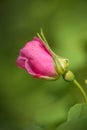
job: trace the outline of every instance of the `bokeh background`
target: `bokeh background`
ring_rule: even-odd
[[[40,32],[40,28],[42,27],[49,44],[54,51],[56,53],[61,56],[69,59],[70,64],[69,68],[75,73],[77,79],[83,86],[86,92],[87,90],[87,84],[84,82],[87,78],[87,0],[0,0],[0,130],[41,130],[47,128],[52,129],[49,127],[58,126],[67,120],[68,112],[71,106],[75,105],[74,104],[83,102],[83,98],[80,92],[73,83],[68,83],[64,81],[62,77],[56,81],[48,81],[40,79],[35,79],[31,77],[33,76],[28,75],[26,71],[18,68],[16,65],[16,60],[19,53],[19,49],[23,47],[26,42],[30,40],[35,36],[37,32]],[[80,128],[87,128],[86,122],[79,122]],[[78,120],[75,125],[77,129]],[[65,130],[69,129],[67,128],[65,126]],[[87,121],[87,118],[83,120]],[[70,126],[69,130],[72,130]],[[73,126],[72,122],[70,125]]]

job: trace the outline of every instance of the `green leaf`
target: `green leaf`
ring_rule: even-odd
[[[68,121],[78,119],[82,117],[87,114],[87,104],[77,104],[72,107],[71,108],[68,114]]]
[[[66,122],[62,124],[58,127],[57,128],[56,130],[75,130],[73,129],[78,130],[83,130],[87,129],[87,104],[77,104],[72,107],[71,108],[68,113],[68,118]]]
[[[83,118],[74,120],[67,122],[66,122],[59,126],[56,130],[86,130],[87,128],[87,117],[85,117]]]

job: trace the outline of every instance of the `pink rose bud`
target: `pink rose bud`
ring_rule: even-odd
[[[39,38],[35,37],[33,40],[27,43],[26,44],[20,51],[19,57],[18,57],[17,61],[17,65],[22,68],[24,68],[27,72],[35,77],[40,78],[56,79],[54,78],[58,75],[54,67],[54,65],[51,53],[49,51],[43,43]]]
[[[35,38],[31,41],[27,43],[26,44],[20,51],[19,57],[17,59],[17,65],[22,68],[26,70],[27,72],[35,77],[39,78],[52,79],[56,79],[65,72],[67,66],[67,62],[66,59],[61,58],[57,57],[55,53],[53,51],[53,55],[51,52],[52,52],[51,49],[44,44],[44,40],[43,42],[40,38],[37,37],[33,37]],[[54,54],[54,58],[53,56]]]

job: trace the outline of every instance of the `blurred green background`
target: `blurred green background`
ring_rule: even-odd
[[[56,81],[48,81],[40,79],[35,79],[30,76],[25,70],[19,69],[16,65],[16,60],[19,53],[19,49],[23,47],[26,42],[30,40],[35,36],[37,32],[40,32],[40,28],[42,27],[47,38],[48,42],[53,50],[60,56],[65,57],[69,59],[70,63],[69,69],[71,69],[75,74],[77,79],[83,86],[87,92],[87,84],[84,83],[87,78],[87,0],[53,0],[55,1],[49,0],[0,0],[0,59],[0,126],[1,130],[41,130],[45,127],[47,128],[55,125],[57,126],[65,121],[66,121],[68,113],[70,107],[77,103],[83,102],[83,98],[81,94],[78,89],[73,83],[68,83],[63,80],[62,77]],[[85,124],[87,128],[86,121],[85,123]]]

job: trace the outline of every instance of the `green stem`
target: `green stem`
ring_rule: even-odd
[[[78,81],[74,79],[73,81],[76,86],[78,87],[82,94],[86,103],[87,103],[87,96],[83,88],[78,82]]]

